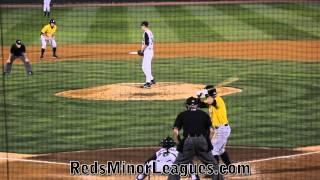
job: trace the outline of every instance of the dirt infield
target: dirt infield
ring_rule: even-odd
[[[211,58],[237,59],[250,60],[280,60],[303,61],[320,61],[320,41],[240,41],[238,42],[203,42],[181,43],[159,43],[155,45],[155,59],[172,58],[200,57]],[[104,60],[136,60],[141,59],[138,55],[129,55],[128,52],[135,50],[139,48],[139,44],[91,44],[77,45],[74,44],[70,45],[59,45],[58,50],[59,60]],[[39,62],[40,46],[28,46],[27,50],[29,58],[33,63]],[[9,51],[9,46],[4,46],[4,57],[7,58]],[[51,55],[51,50],[48,49],[45,60],[52,60]]]
[[[144,89],[140,87],[143,84],[133,83],[123,83],[107,85],[90,88],[81,89],[75,90],[70,90],[61,92],[54,95],[59,96],[70,98],[76,98],[88,100],[106,100],[121,101],[144,100],[169,100],[167,101],[173,100],[184,99],[191,96],[194,96],[196,91],[202,89],[205,85],[200,84],[196,84],[173,82],[160,82],[150,88],[151,89]],[[235,93],[241,92],[241,90],[236,88],[228,87],[218,87],[217,90],[218,94],[222,96],[230,94]]]
[[[9,158],[9,173],[7,174],[7,167],[6,158],[2,157],[0,159],[0,174],[5,175],[1,177],[4,178],[9,174],[10,179],[80,179],[99,179],[122,180],[133,179],[135,176],[116,176],[112,175],[108,176],[73,176],[69,175],[69,161],[73,160],[77,160],[83,163],[88,163],[92,165],[93,161],[99,160],[99,163],[105,163],[108,161],[115,161],[119,160],[134,163],[142,163],[160,147],[142,147],[140,148],[123,148],[113,149],[91,150],[87,150],[71,152],[65,152],[26,156],[25,155],[13,154]],[[228,175],[226,179],[292,179],[293,176],[296,179],[317,179],[320,174],[320,151],[314,151],[308,152],[295,150],[274,148],[237,147],[228,147],[228,149],[230,156],[235,164],[250,164],[252,173],[250,176],[242,176]],[[151,177],[152,180],[161,179],[166,179],[166,177],[153,175]]]

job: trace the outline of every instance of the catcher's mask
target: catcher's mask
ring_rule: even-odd
[[[174,140],[170,137],[169,136],[167,137],[161,141],[160,145],[164,148],[168,149],[175,146],[175,144]]]
[[[188,110],[192,109],[196,109],[197,108],[199,104],[199,100],[197,98],[193,97],[189,97],[186,101],[185,106],[186,104],[186,107]]]
[[[217,93],[216,88],[212,85],[207,85],[207,87],[206,85],[204,89],[207,89],[208,91],[208,95],[212,97],[216,97]]]

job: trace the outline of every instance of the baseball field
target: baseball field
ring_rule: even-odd
[[[257,3],[236,2],[220,3],[194,4],[155,3],[133,4],[81,4],[53,5],[52,16],[57,22],[58,30],[56,34],[58,59],[52,59],[49,46],[44,59],[40,61],[40,31],[42,26],[48,23],[48,18],[43,17],[41,5],[1,5],[1,45],[2,65],[7,60],[10,46],[19,37],[27,47],[27,54],[31,61],[34,75],[26,76],[22,63],[14,63],[12,73],[8,76],[2,76],[0,103],[0,176],[9,179],[103,179],[133,179],[128,176],[109,177],[91,176],[70,176],[68,164],[70,160],[92,163],[93,161],[124,160],[135,163],[144,162],[158,146],[161,139],[171,134],[173,122],[178,113],[184,110],[184,100],[206,84],[220,85],[218,91],[223,97],[226,103],[232,132],[227,146],[232,160],[237,163],[249,163],[252,168],[252,176],[227,176],[227,179],[297,179],[318,179],[320,166],[320,105],[320,3],[316,1],[310,2],[279,3],[275,2]],[[153,72],[158,84],[150,89],[142,89],[137,86],[145,81],[141,68],[141,57],[127,54],[140,48],[142,35],[139,24],[145,20],[149,21],[155,38],[155,57],[153,61]],[[152,179],[166,178],[152,175]]]

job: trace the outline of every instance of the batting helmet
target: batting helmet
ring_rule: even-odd
[[[167,137],[161,141],[160,145],[164,148],[168,149],[175,146],[175,144],[174,140],[170,137],[169,136]]]
[[[54,25],[56,23],[54,19],[50,19],[49,24],[53,23]]]
[[[207,87],[206,85],[204,89],[207,89],[209,97],[210,96],[215,97],[217,94],[216,88],[212,85],[207,85]]]

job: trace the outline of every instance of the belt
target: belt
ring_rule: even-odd
[[[221,126],[230,126],[227,124],[223,124],[225,125],[216,126],[213,128],[217,129]]]

